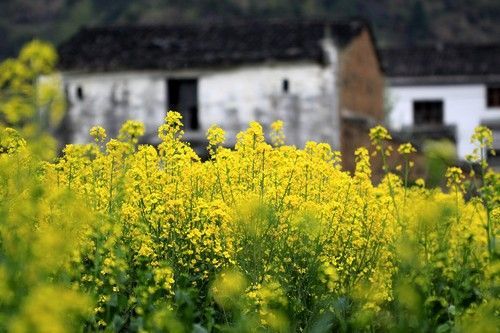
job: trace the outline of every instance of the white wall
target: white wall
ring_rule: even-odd
[[[148,132],[153,133],[162,122],[165,115],[165,83],[163,78],[147,75],[137,75],[129,73],[114,74],[76,75],[64,75],[64,82],[68,97],[68,111],[73,142],[78,143],[87,142],[91,139],[88,134],[90,128],[95,125],[100,125],[106,128],[110,135],[115,136],[122,123],[126,120],[139,120],[145,123]],[[83,99],[78,98],[77,91],[79,87],[83,90]]]
[[[405,126],[409,126],[413,125],[413,100],[443,100],[444,124],[456,125],[457,131],[457,153],[460,158],[464,159],[466,155],[472,152],[473,147],[470,142],[470,138],[476,126],[480,125],[482,121],[500,120],[500,108],[488,108],[486,105],[486,85],[480,84],[461,85],[439,85],[417,86],[390,86],[389,91],[390,101],[392,108],[389,118],[391,127],[398,130]]]
[[[200,129],[199,134],[203,135],[211,124],[218,124],[228,131],[228,137],[232,137],[252,120],[257,120],[267,126],[276,119],[286,120],[285,128],[294,129],[288,131],[290,143],[301,145],[307,140],[319,140],[334,143],[339,132],[332,130],[338,117],[334,117],[336,95],[335,74],[331,66],[324,66],[317,63],[305,63],[281,64],[277,63],[220,70],[165,72],[136,72],[84,74],[66,73],[64,79],[70,103],[69,112],[73,134],[73,142],[89,142],[88,131],[96,123],[110,129],[111,136],[125,119],[133,119],[145,122],[148,134],[152,137],[156,136],[156,129],[162,123],[167,110],[166,82],[167,78],[198,78],[198,94]],[[282,82],[285,78],[289,81],[289,93],[282,93]],[[77,96],[78,87],[82,88],[84,97],[81,101]]]
[[[267,127],[275,120],[280,119],[284,120],[286,133],[289,143],[302,145],[308,140],[334,142],[333,120],[332,116],[335,111],[330,102],[336,95],[333,73],[329,67],[323,67],[317,64],[296,64],[294,65],[284,65],[253,67],[248,67],[213,73],[202,76],[199,85],[200,113],[202,117],[202,124],[205,128],[213,123],[220,125],[228,131],[228,136],[233,137],[239,131],[245,128],[249,121],[257,120]],[[285,78],[289,81],[289,93],[282,92],[282,82]]]

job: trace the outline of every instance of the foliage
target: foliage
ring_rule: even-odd
[[[430,186],[443,186],[446,172],[449,167],[456,163],[457,158],[456,155],[456,148],[453,142],[446,139],[435,141],[433,140],[425,141],[423,149],[427,173],[427,181]]]
[[[10,129],[0,132],[0,172],[0,331],[96,331],[207,332],[304,331],[385,331],[494,332],[499,323],[498,283],[500,275],[497,249],[488,248],[489,238],[498,236],[498,177],[493,177],[481,187],[490,207],[486,208],[481,198],[464,201],[461,169],[448,170],[449,192],[417,186],[406,187],[407,160],[400,175],[388,173],[378,186],[371,183],[370,153],[366,147],[356,150],[357,165],[353,176],[340,168],[340,155],[326,144],[310,142],[302,149],[283,144],[282,123],[273,124],[273,144],[267,143],[261,126],[253,121],[237,138],[235,149],[223,148],[224,131],[212,126],[208,133],[210,158],[203,162],[184,140],[180,113],[169,112],[159,131],[161,142],[157,147],[137,143],[144,130],[141,124],[130,120],[122,128],[118,139],[107,139],[103,127],[92,128],[93,143],[67,146],[60,158],[51,163],[37,161],[19,134]],[[371,131],[375,154],[390,155],[389,133],[380,126]],[[415,149],[406,143],[397,150],[405,157]],[[491,222],[487,233],[484,227],[489,215]],[[384,170],[391,170],[384,159]]]
[[[0,63],[0,127],[13,127],[18,129],[22,135],[33,142],[39,142],[38,146],[31,145],[32,150],[45,155],[46,158],[53,157],[51,150],[45,146],[55,146],[55,141],[45,133],[61,120],[64,109],[64,100],[60,88],[60,78],[56,75],[52,75],[57,61],[57,54],[51,45],[41,41],[35,40],[23,46],[17,58],[8,59]]]
[[[26,146],[26,142],[13,129],[0,129],[0,328],[0,332],[59,332],[78,331],[81,317],[87,317],[91,314],[93,303],[90,297],[79,290],[71,271],[71,257],[78,254],[74,252],[87,225],[95,216],[78,202],[72,193],[43,177],[44,164],[36,160]]]

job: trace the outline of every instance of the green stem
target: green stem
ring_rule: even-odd
[[[399,225],[401,225],[401,221],[399,213],[399,210],[396,203],[394,189],[392,185],[391,178],[387,177],[390,195],[393,203],[396,214],[396,217]],[[386,176],[389,172],[388,169],[389,171],[387,160],[385,155],[384,148],[383,144],[381,142],[381,153],[383,164],[383,168],[386,174]]]

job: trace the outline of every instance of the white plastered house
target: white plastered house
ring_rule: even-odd
[[[353,118],[372,123],[383,119],[383,78],[373,35],[367,23],[359,20],[341,21],[268,20],[262,21],[224,22],[154,26],[131,26],[84,28],[59,46],[60,66],[69,105],[62,135],[65,142],[89,142],[88,131],[95,123],[103,126],[114,136],[121,123],[128,119],[140,120],[146,124],[146,141],[155,143],[157,127],[161,124],[168,110],[177,110],[183,115],[187,139],[202,146],[206,130],[213,124],[218,124],[228,132],[228,137],[232,138],[252,120],[260,121],[266,128],[276,119],[284,120],[288,143],[301,146],[308,140],[328,142],[336,149],[349,150],[350,139],[342,140],[343,123]]]
[[[498,156],[500,152],[500,44],[476,45],[459,44],[461,45],[439,45],[422,47],[391,49],[381,51],[389,87],[389,98],[391,109],[388,119],[392,128],[426,139],[445,137],[455,140],[458,157],[463,160],[473,149],[470,139],[476,125],[486,125],[494,132],[494,148],[497,152],[497,157],[489,156],[491,164],[499,166]]]

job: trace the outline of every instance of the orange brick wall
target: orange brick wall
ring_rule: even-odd
[[[339,60],[340,64],[339,77],[339,106],[341,118],[341,148],[344,158],[344,169],[353,170],[354,166],[354,150],[363,145],[369,145],[368,131],[371,126],[384,121],[383,97],[384,93],[384,78],[369,31],[365,30],[341,51]],[[346,113],[359,117],[362,121],[346,120]]]
[[[384,114],[383,107],[384,85],[384,78],[376,54],[375,47],[372,42],[368,30],[364,30],[361,34],[352,41],[340,54],[340,74],[339,78],[340,98],[340,105],[341,109],[346,109],[381,120],[383,120]]]

